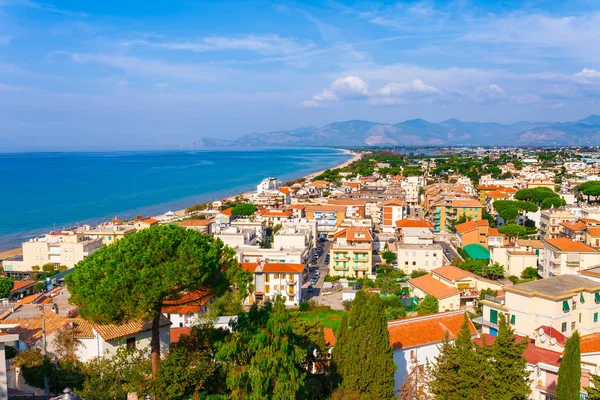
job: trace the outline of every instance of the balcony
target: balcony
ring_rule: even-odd
[[[294,280],[286,280],[286,284],[292,286],[296,284],[296,281]]]
[[[60,255],[60,247],[59,247],[53,246],[55,247],[48,247],[48,254]]]
[[[578,261],[566,261],[566,266],[570,268],[579,268],[580,266],[580,262]]]
[[[350,261],[350,257],[348,256],[337,256],[333,258],[333,261]]]

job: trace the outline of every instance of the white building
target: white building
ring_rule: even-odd
[[[428,272],[443,265],[443,249],[441,245],[437,244],[428,244],[424,245],[418,244],[397,244],[398,260],[398,269],[406,274],[410,274],[414,271],[420,269],[424,270]]]
[[[265,178],[262,182],[257,185],[257,188],[256,193],[259,195],[269,191],[273,191],[277,190],[282,186],[282,182],[276,178],[270,177],[269,178]]]
[[[246,306],[257,302],[273,300],[280,295],[284,300],[287,306],[297,306],[302,300],[302,284],[307,273],[307,267],[303,264],[273,263],[256,262],[258,263],[242,263],[243,270],[253,272],[253,284],[254,290],[245,301]]]
[[[258,244],[259,239],[259,235],[256,227],[249,227],[231,226],[221,230],[215,237],[221,239],[224,244],[228,245],[233,248],[237,248],[243,246],[253,246]]]

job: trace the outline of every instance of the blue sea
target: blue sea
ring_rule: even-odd
[[[95,223],[117,216],[122,219],[132,218],[139,214],[150,216],[251,190],[265,177],[273,176],[285,181],[340,164],[349,159],[349,155],[333,149],[259,149],[255,150],[210,150],[32,153],[18,153],[0,154],[0,250],[18,247],[22,241],[52,229],[62,229],[81,223]]]

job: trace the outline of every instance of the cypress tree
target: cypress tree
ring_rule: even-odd
[[[465,399],[475,399],[482,398],[480,377],[483,370],[481,365],[482,357],[475,352],[472,341],[469,320],[465,312],[463,323],[455,341],[456,355],[458,359],[459,365],[455,391],[458,398]]]
[[[566,342],[564,355],[561,361],[558,373],[557,393],[557,400],[575,400],[579,399],[581,380],[581,367],[580,344],[580,338],[579,334],[576,330],[571,337]]]
[[[499,400],[511,400],[517,398],[526,398],[530,392],[529,381],[529,371],[527,371],[527,361],[523,354],[528,345],[527,340],[517,341],[513,331],[507,323],[504,314],[500,314],[498,323],[499,327],[498,334],[492,346],[492,352],[491,357],[487,357],[487,362],[491,364],[491,375],[487,381],[492,387],[489,398],[492,397]]]
[[[590,400],[600,400],[600,375],[590,374],[590,382],[591,386],[587,387],[586,390],[588,394]]]
[[[455,394],[460,366],[460,361],[457,356],[456,347],[450,341],[448,330],[445,335],[440,345],[438,346],[439,352],[435,358],[435,362],[427,365],[427,369],[429,377],[429,392],[437,398],[441,398],[454,399],[458,397]]]

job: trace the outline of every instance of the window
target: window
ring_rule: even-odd
[[[595,298],[595,302],[596,304],[600,303],[600,293],[596,292],[598,293],[593,294],[596,296],[594,296]]]
[[[581,323],[582,319],[582,313],[579,313],[579,323]]]
[[[265,285],[265,293],[270,293],[270,285]]]
[[[563,307],[562,305],[563,312],[568,312],[570,311],[569,302],[567,301],[563,301]]]
[[[270,282],[270,274],[265,274],[265,282]]]
[[[437,253],[435,251],[433,254],[432,252],[433,257],[437,257]]]
[[[136,339],[135,337],[131,337],[126,339],[126,348],[129,349],[135,349],[136,347]]]
[[[413,266],[416,266],[416,262],[414,260],[412,263]]]
[[[510,324],[513,325],[514,325],[516,320],[516,316],[513,314],[512,316],[511,314],[510,320]]]
[[[596,312],[595,314],[594,312],[593,318],[593,322],[596,323],[598,322],[598,312]]]
[[[580,293],[580,301],[583,305],[585,303],[585,299],[583,293]]]
[[[563,333],[567,331],[567,323],[565,322],[563,322],[561,326],[561,332],[563,332]]]
[[[429,252],[425,252],[425,256],[428,257],[429,256]]]
[[[498,319],[498,311],[493,309],[491,309],[490,312],[490,322],[496,324]]]
[[[574,320],[571,324],[571,331],[575,331],[576,327],[576,323]]]

